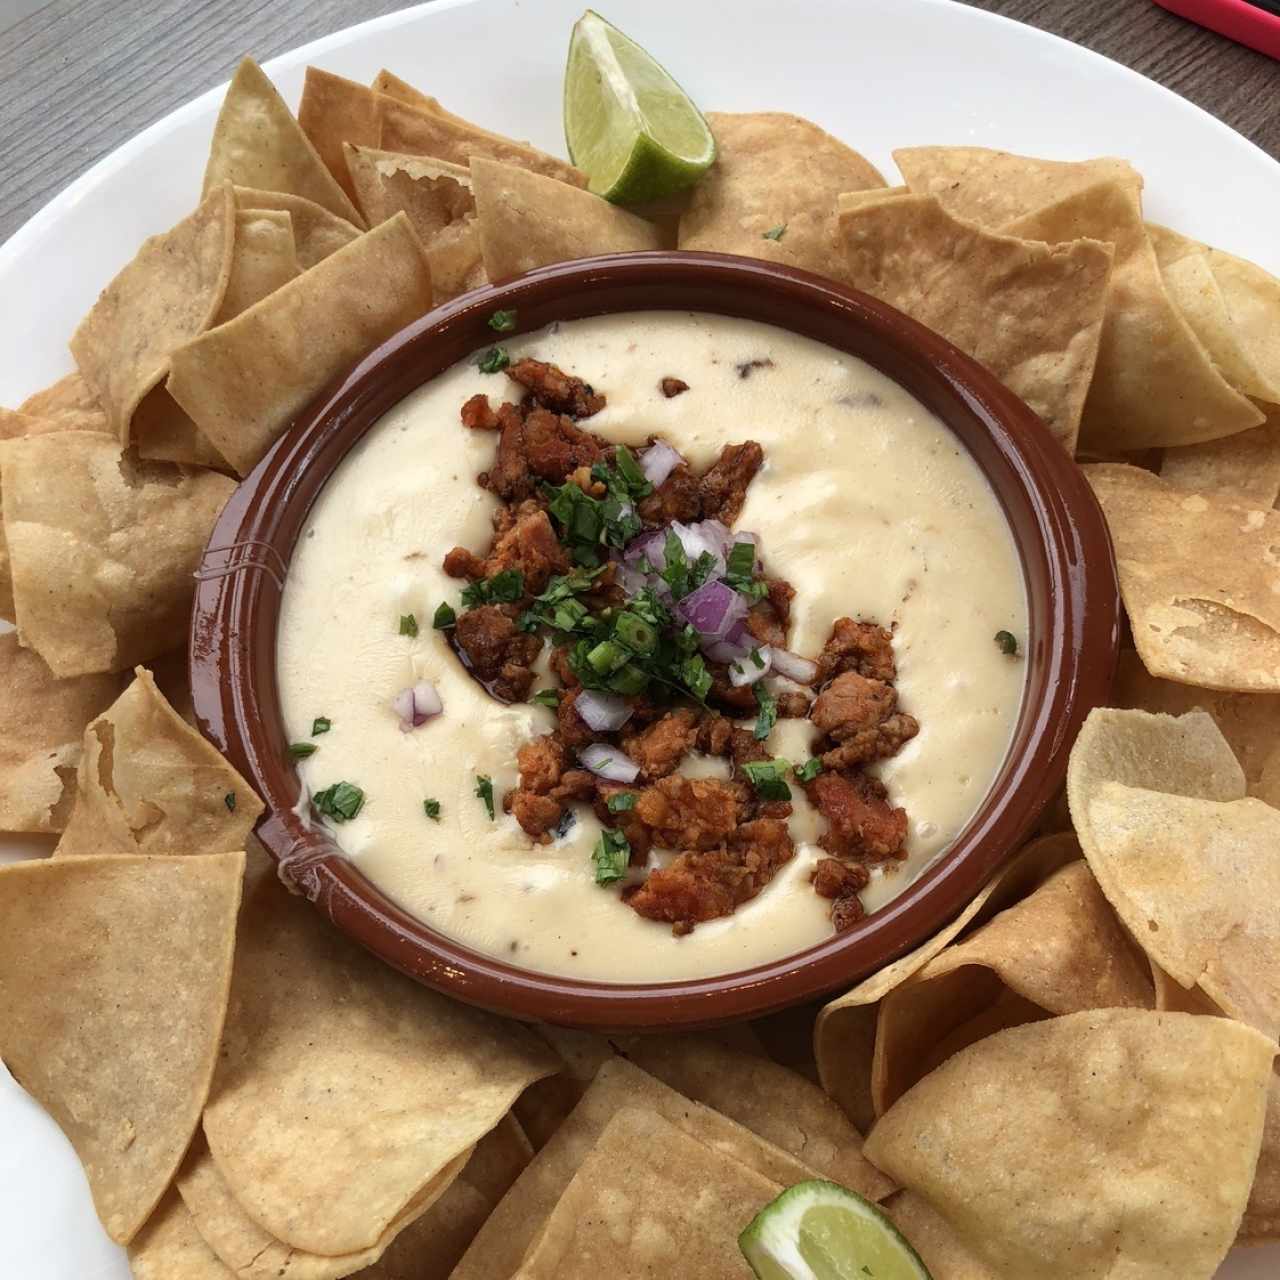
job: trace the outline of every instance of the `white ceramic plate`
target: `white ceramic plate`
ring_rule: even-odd
[[[891,175],[893,147],[929,143],[978,144],[1066,160],[1109,153],[1129,158],[1145,174],[1147,215],[1244,256],[1279,274],[1280,165],[1227,127],[1175,95],[1112,62],[1039,31],[945,0],[735,0],[732,9],[703,0],[605,0],[605,14],[657,55],[703,107],[728,110],[781,109],[811,117],[861,150]],[[209,136],[223,91],[219,88],[188,104],[117,150],[70,186],[0,248],[0,404],[13,404],[72,368],[65,341],[104,283],[133,255],[144,236],[166,229],[190,209],[198,193]],[[266,64],[285,96],[296,104],[308,61],[365,82],[386,65],[480,123],[561,152],[560,90],[568,33],[585,0],[437,0],[330,36]],[[128,1280],[126,1260],[98,1227],[79,1166],[61,1134],[0,1069],[0,1276],[35,1280]],[[1235,1253],[1221,1272],[1221,1280],[1263,1280],[1280,1272],[1280,1246]],[[32,980],[39,979],[39,955],[31,957]],[[37,850],[11,845],[8,857]]]

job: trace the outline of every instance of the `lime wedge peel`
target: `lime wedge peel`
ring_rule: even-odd
[[[571,160],[588,175],[590,190],[616,203],[636,203],[667,196],[694,183],[715,159],[715,144],[704,117],[678,84],[645,50],[595,12],[588,10],[573,28],[564,82],[564,127]]]
[[[907,1241],[880,1208],[853,1192],[829,1181],[811,1180],[791,1187],[766,1206],[739,1236],[740,1249],[759,1280],[931,1280],[928,1270]]]

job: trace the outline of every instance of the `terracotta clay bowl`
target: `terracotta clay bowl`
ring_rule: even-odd
[[[256,788],[267,806],[258,833],[287,882],[344,932],[405,974],[458,999],[524,1019],[611,1030],[704,1026],[756,1016],[846,987],[917,945],[959,912],[1000,864],[1021,845],[1062,782],[1070,748],[1087,713],[1109,695],[1116,660],[1120,611],[1114,560],[1103,517],[1082,474],[1031,411],[974,361],[891,307],[817,277],[754,260],[711,254],[660,252],[603,257],[560,265],[463,296],[425,316],[385,343],[306,411],[236,490],[213,532],[200,572],[191,635],[190,659],[195,708],[202,729]],[[279,604],[291,555],[311,505],[340,461],[389,408],[433,376],[493,341],[486,319],[497,309],[516,310],[520,331],[537,330],[555,320],[656,309],[718,313],[775,324],[862,358],[905,387],[953,431],[986,475],[1006,514],[1019,550],[1029,605],[1025,697],[1009,752],[987,797],[949,850],[894,900],[851,929],[787,957],[742,972],[651,984],[612,984],[546,975],[518,967],[454,941],[403,912],[346,860],[321,825],[306,825],[296,813],[300,792],[279,710],[275,658]]]

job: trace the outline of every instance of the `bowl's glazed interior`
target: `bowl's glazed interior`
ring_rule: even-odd
[[[212,534],[199,574],[190,650],[193,694],[199,725],[260,792],[267,809],[258,831],[286,883],[309,898],[335,925],[404,973],[458,998],[517,1017],[609,1030],[708,1025],[758,1015],[850,985],[920,942],[963,908],[999,864],[1019,847],[1062,782],[1071,745],[1089,709],[1107,699],[1115,669],[1120,611],[1114,563],[1103,517],[1082,474],[1030,410],[973,361],[893,308],[815,277],[754,260],[707,254],[649,252],[563,264],[464,296],[428,314],[377,350],[297,420],[235,492]],[[428,927],[390,902],[339,850],[324,828],[300,815],[300,782],[289,760],[276,683],[276,629],[287,567],[311,505],[340,461],[392,404],[492,339],[487,318],[499,308],[516,311],[522,333],[555,321],[616,312],[667,310],[712,312],[778,325],[862,358],[906,388],[956,434],[985,474],[1007,517],[1022,561],[1029,615],[1025,693],[1009,751],[986,798],[951,847],[893,900],[851,929],[796,954],[746,971],[665,983],[613,984],[540,974],[480,953]]]

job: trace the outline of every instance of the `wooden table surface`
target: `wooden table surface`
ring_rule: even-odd
[[[105,154],[176,107],[227,78],[245,51],[262,60],[351,24],[406,6],[399,0],[201,0],[0,0],[0,86],[4,86],[0,122],[0,243],[68,183]],[[1280,64],[1173,16],[1146,0],[972,0],[978,7],[1015,18],[1066,37],[1137,70],[1208,110],[1280,159]]]

